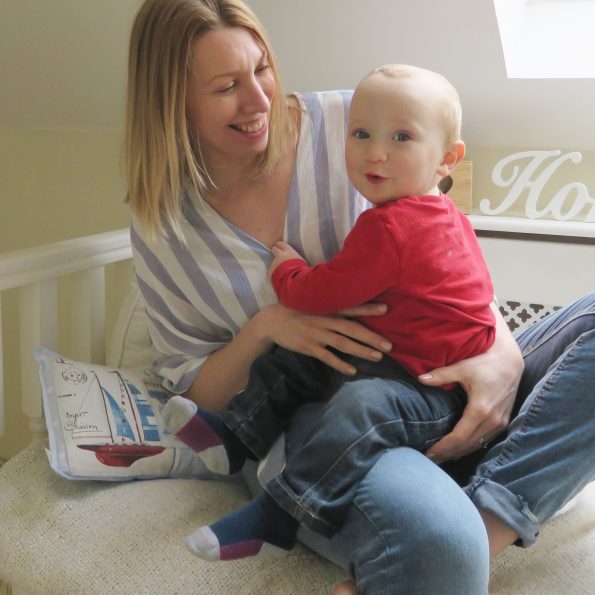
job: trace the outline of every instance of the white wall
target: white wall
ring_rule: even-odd
[[[374,67],[387,62],[405,62],[437,70],[445,74],[459,88],[464,108],[464,138],[469,145],[595,150],[595,119],[592,106],[595,99],[595,80],[507,80],[494,9],[491,0],[268,0],[247,0],[265,24],[281,62],[285,82],[288,90],[304,90],[353,87],[361,76]]]

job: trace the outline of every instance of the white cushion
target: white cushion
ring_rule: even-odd
[[[64,357],[44,348],[39,348],[34,352],[40,368],[44,412],[49,440],[50,463],[55,472],[67,479],[80,479],[123,480],[175,477],[182,478],[212,478],[213,476],[192,450],[165,429],[161,414],[168,397],[158,378],[141,370],[118,368],[75,361]]]
[[[150,368],[156,354],[149,335],[146,318],[145,303],[134,277],[131,281],[115,322],[107,352],[106,362],[108,366],[119,368],[146,370]]]
[[[287,556],[268,561],[251,559],[230,563],[207,563],[196,558],[185,549],[182,538],[199,526],[213,521],[246,501],[249,495],[245,487],[210,481],[171,479],[120,483],[67,481],[54,474],[48,466],[43,446],[31,446],[7,462],[0,471],[0,578],[30,593],[74,593],[82,595],[171,593],[281,595],[329,594],[335,583],[346,573],[300,545]],[[561,513],[544,526],[536,544],[531,549],[510,548],[494,561],[490,593],[504,595],[547,595],[592,593],[595,576],[595,484],[591,484]]]
[[[29,447],[8,461],[0,470],[0,578],[29,593],[90,595],[173,594],[253,595],[305,593],[330,593],[332,587],[345,573],[302,546],[298,547],[287,556],[270,560],[251,559],[228,563],[209,563],[196,558],[185,548],[184,537],[200,526],[212,522],[248,500],[248,490],[242,486],[209,481],[175,479],[128,482],[124,483],[71,481],[59,477],[49,468],[43,445]]]

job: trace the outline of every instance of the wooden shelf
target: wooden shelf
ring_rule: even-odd
[[[595,223],[591,223],[568,221],[547,220],[541,219],[530,219],[518,217],[511,217],[476,215],[468,215],[469,219],[474,227],[477,231],[487,231],[517,234],[526,234],[550,236],[560,236],[582,238],[595,238]]]

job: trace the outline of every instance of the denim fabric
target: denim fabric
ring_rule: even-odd
[[[489,547],[484,524],[476,508],[451,478],[421,453],[408,447],[398,447],[384,452],[371,470],[360,483],[342,526],[331,539],[302,525],[298,533],[299,540],[317,553],[346,570],[355,577],[361,595],[487,595],[489,575]],[[297,413],[287,438],[287,451],[291,453],[293,440],[299,442],[299,430],[309,427],[318,416],[319,405],[306,405]],[[244,475],[253,494],[258,494],[262,489],[256,478],[256,464],[250,461]]]
[[[404,445],[423,451],[451,430],[460,417],[466,401],[462,391],[445,391],[439,388],[425,387],[410,377],[402,374],[401,379],[385,378],[362,378],[346,382],[321,409],[302,438],[300,447],[293,450],[288,457],[284,471],[266,485],[266,490],[284,509],[307,526],[328,536],[332,535],[343,523],[359,482],[374,465],[386,449]]]
[[[517,336],[525,360],[526,368],[517,397],[516,414],[509,427],[507,437],[487,452],[465,490],[476,506],[490,511],[515,530],[519,537],[518,544],[527,547],[535,541],[541,524],[551,516],[595,477],[595,292],[562,309]]]
[[[521,332],[517,338],[524,354],[526,366],[509,434],[488,451],[477,451],[484,459],[466,488],[470,500],[445,472],[417,451],[404,447],[387,450],[359,484],[343,525],[330,540],[303,527],[299,539],[317,552],[351,572],[362,594],[398,594],[450,595],[487,593],[489,569],[488,544],[484,526],[475,506],[485,506],[513,527],[527,546],[534,538],[540,524],[595,477],[595,338],[595,294],[591,294]],[[313,404],[301,408],[292,421],[287,437],[287,453],[289,458],[320,415],[322,404]],[[467,469],[474,457],[467,457],[450,465],[449,472],[462,478],[469,475]]]
[[[268,493],[297,520],[328,536],[332,535],[343,522],[359,482],[373,466],[385,449],[405,445],[423,451],[449,431],[460,417],[466,401],[462,389],[449,391],[422,385],[388,356],[379,362],[350,359],[359,371],[355,377],[343,376],[316,360],[282,349],[277,349],[272,353],[259,357],[252,367],[250,380],[244,392],[234,398],[224,416],[225,423],[260,459],[268,452],[277,436],[286,429],[292,416],[305,402],[327,400],[316,420],[302,438],[302,445],[288,457],[284,471],[266,486]]]
[[[258,357],[251,366],[249,381],[245,389],[232,399],[222,417],[226,424],[259,459],[264,458],[278,437],[289,425],[292,416],[303,403],[314,401],[319,402],[326,401],[342,385],[345,377],[316,359],[293,352],[277,346],[275,349]]]

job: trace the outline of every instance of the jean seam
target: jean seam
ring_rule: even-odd
[[[272,488],[267,490],[272,497],[296,519],[305,524],[314,530],[323,532],[326,530],[330,536],[336,532],[337,527],[329,523],[315,512],[305,505],[300,498],[295,498],[292,490],[281,479],[282,475],[271,481],[267,487]],[[277,493],[271,494],[271,491],[275,492],[275,488],[271,486],[275,486],[283,492],[288,499],[287,507],[283,506],[278,497]]]
[[[287,375],[281,374],[272,388],[272,389],[264,393],[258,401],[247,411],[243,415],[239,415],[232,411],[228,411],[227,414],[233,417],[235,428],[229,428],[244,442],[250,442],[250,448],[257,446],[259,452],[268,451],[268,445],[264,444],[259,434],[254,433],[250,426],[256,414],[265,406],[267,399],[267,395],[275,392],[278,386]]]
[[[327,479],[329,475],[333,474],[337,466],[341,465],[346,456],[363,441],[367,439],[372,433],[377,433],[379,428],[385,428],[395,425],[402,426],[405,433],[407,433],[407,426],[417,426],[433,424],[438,425],[439,434],[441,434],[445,425],[450,424],[452,419],[455,414],[451,413],[433,421],[415,422],[416,421],[407,422],[402,419],[389,421],[373,426],[370,430],[353,442],[338,456],[333,464],[316,483],[309,488],[299,499],[300,505],[310,508],[312,502],[317,500],[319,495],[326,493],[326,489]],[[409,446],[409,441],[399,444],[402,446]],[[426,438],[424,444],[435,438]]]
[[[541,337],[537,343],[533,343],[528,346],[526,351],[522,350],[522,358],[526,357],[532,354],[536,350],[548,342],[567,328],[571,323],[584,317],[595,316],[595,312],[582,312],[572,316],[572,317],[559,326],[554,329],[554,331]]]
[[[385,570],[383,574],[385,575],[385,587],[384,592],[389,594],[390,578],[390,564],[388,564],[388,555],[389,547],[388,542],[383,535],[382,531],[375,522],[355,501],[352,504],[369,523],[373,527],[375,532],[383,547],[383,557],[385,560]]]
[[[274,385],[271,390],[265,392],[253,407],[247,412],[245,416],[247,420],[252,421],[256,413],[263,408],[264,405],[266,404],[268,395],[276,392],[277,388],[282,381],[286,378],[286,374],[281,374]]]
[[[309,507],[311,502],[316,499],[321,492],[324,493],[324,484],[329,474],[333,473],[336,467],[343,461],[344,457],[371,434],[377,431],[377,428],[387,426],[403,424],[403,419],[386,422],[373,426],[370,430],[353,442],[338,456],[333,464],[316,483],[309,488],[299,499],[299,502],[305,506]]]

